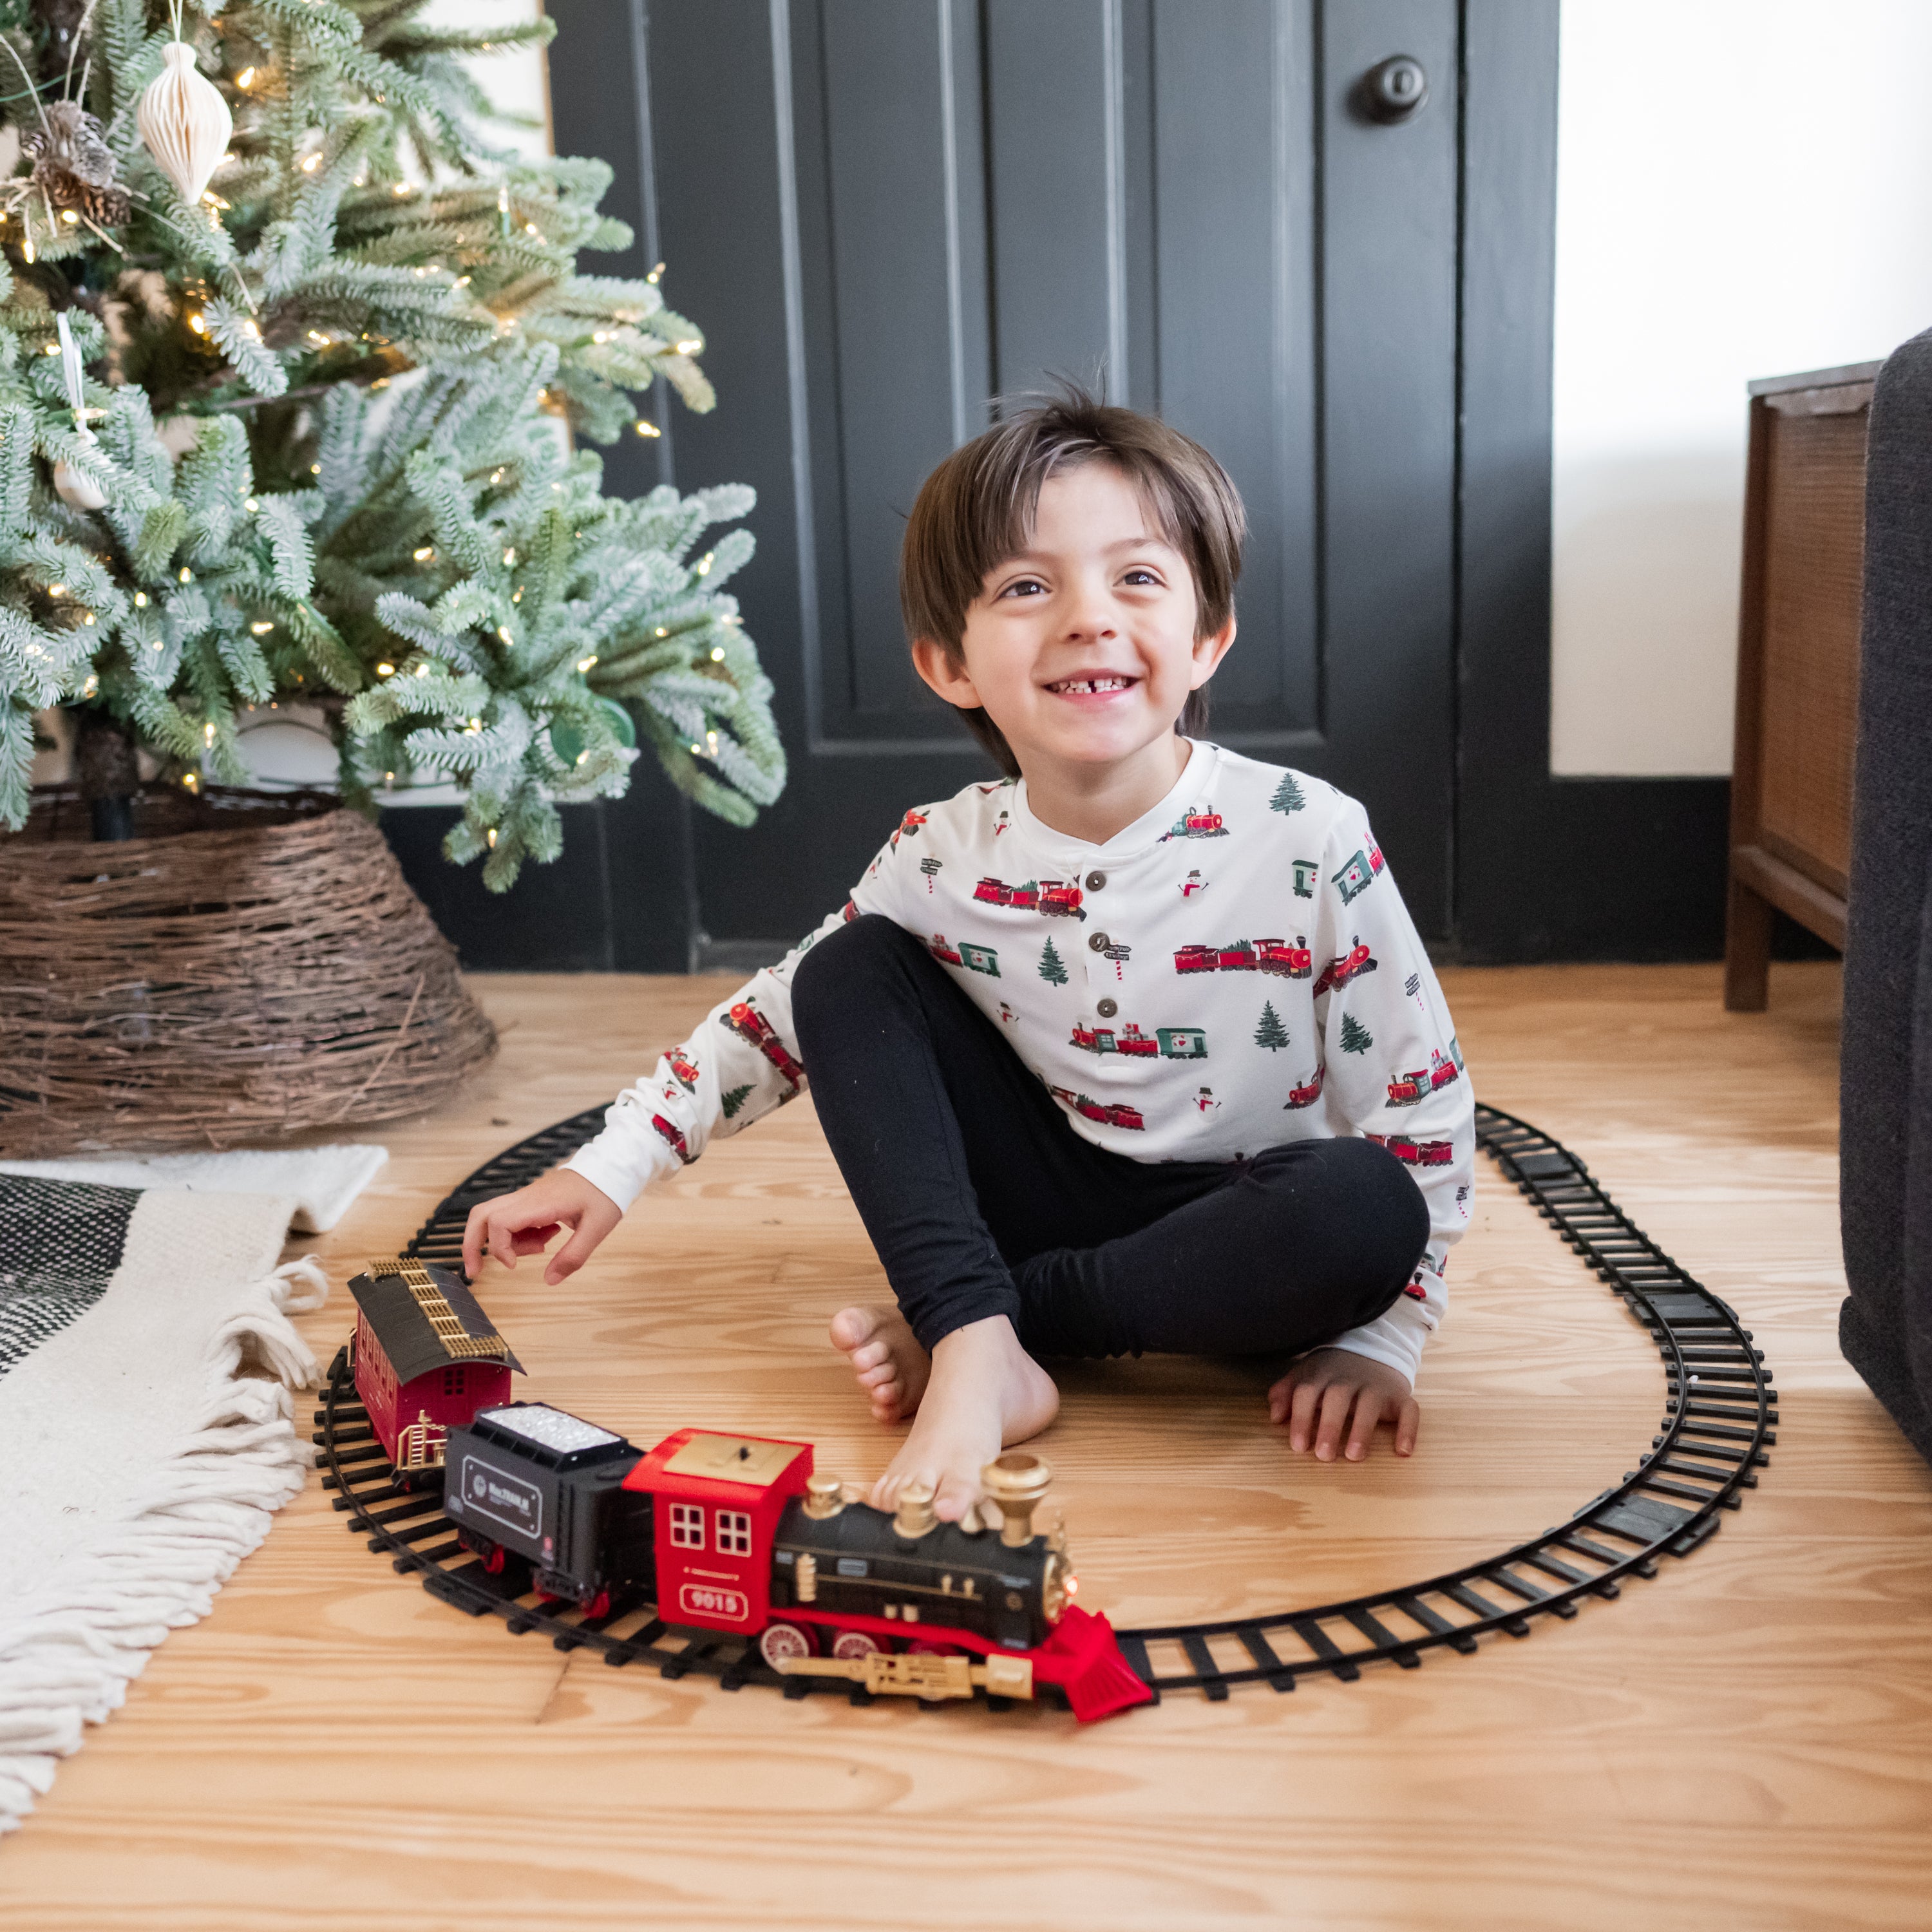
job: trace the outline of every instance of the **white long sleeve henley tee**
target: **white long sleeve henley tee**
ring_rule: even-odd
[[[610,1107],[603,1131],[568,1163],[624,1208],[643,1190],[795,1096],[806,1083],[791,1025],[790,979],[804,953],[844,920],[877,913],[916,934],[1055,1097],[1072,1132],[1134,1160],[1232,1161],[1287,1141],[1358,1134],[1377,1140],[1410,1168],[1430,1210],[1429,1246],[1406,1292],[1386,1313],[1332,1345],[1393,1366],[1413,1382],[1425,1340],[1444,1314],[1446,1253],[1468,1222],[1475,1138],[1470,1081],[1437,979],[1359,803],[1320,780],[1198,742],[1173,792],[1104,845],[1067,837],[1034,816],[1023,780],[970,785],[952,798],[908,812],[846,902],[773,968],[759,972]]]

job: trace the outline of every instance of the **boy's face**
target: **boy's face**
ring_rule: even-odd
[[[1030,542],[989,572],[966,615],[961,661],[952,659],[931,639],[916,641],[913,656],[922,678],[945,700],[962,707],[984,706],[1030,778],[1055,765],[1102,766],[1129,761],[1168,740],[1189,694],[1208,680],[1234,637],[1232,616],[1220,632],[1196,637],[1197,592],[1187,560],[1163,537],[1132,484],[1110,463],[1095,460],[1054,476],[1041,488]]]

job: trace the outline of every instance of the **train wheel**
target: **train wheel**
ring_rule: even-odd
[[[610,1600],[609,1589],[606,1588],[598,1591],[583,1607],[586,1618],[594,1619],[605,1617],[609,1612]]]
[[[835,1658],[849,1660],[861,1658],[881,1652],[884,1647],[879,1640],[867,1632],[848,1630],[842,1633],[833,1642],[832,1654]]]
[[[488,1574],[496,1575],[502,1574],[505,1568],[506,1553],[502,1545],[492,1544],[482,1556],[482,1567]]]
[[[782,1660],[806,1658],[817,1654],[818,1646],[813,1632],[793,1622],[779,1621],[770,1624],[760,1637],[758,1648],[764,1661],[773,1669],[782,1670]]]

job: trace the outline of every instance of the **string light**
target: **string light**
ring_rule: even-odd
[[[722,646],[714,646],[710,654],[710,661],[715,663],[722,663],[724,658],[725,654]]]
[[[90,609],[82,613],[82,622],[84,626],[92,626],[96,622],[96,614]]]
[[[184,585],[194,581],[194,575],[190,568],[184,566],[179,569],[178,574],[178,580]]]
[[[713,554],[707,554],[696,566],[696,574],[701,577],[707,575],[714,560]]]
[[[25,262],[32,266],[36,260],[36,251],[30,231],[26,236],[22,243],[22,253]]]
[[[322,158],[322,152],[317,152],[305,158],[299,165],[303,172],[313,172],[320,166]]]
[[[212,745],[215,735],[215,726],[212,722],[204,724],[204,744]]]
[[[79,214],[73,209],[62,209],[61,218],[63,221],[70,225],[78,226],[80,218]]]
[[[657,424],[644,419],[638,419],[634,426],[638,434],[641,436],[649,439],[655,439],[662,436],[662,430]]]
[[[427,662],[419,662],[414,667],[413,675],[419,678],[426,676],[429,674],[430,667]]]
[[[133,602],[136,608],[143,608],[146,607],[149,601],[145,591],[137,591],[134,595]],[[154,647],[159,649],[159,645]]]
[[[184,788],[191,794],[198,791],[199,780],[196,774],[191,772],[184,774],[182,782]]]
[[[52,596],[58,597],[65,594],[67,586],[62,583],[57,583],[49,586],[49,594]]]
[[[661,638],[668,636],[668,628],[661,626],[656,628],[656,635]]]
[[[268,634],[273,632],[275,627],[272,620],[261,620],[252,623],[250,627],[252,634],[259,637]]]
[[[693,338],[681,341],[674,345],[674,352],[681,355],[688,355],[695,353],[703,347],[702,340]]]
[[[496,828],[492,827],[488,830],[485,835],[487,844],[493,849],[496,846],[498,835]]]
[[[648,273],[645,279],[648,285],[656,286],[666,266],[662,262],[658,262]]]
[[[431,561],[436,554],[433,546],[425,545],[415,549],[412,553],[413,560],[419,562]]]
[[[190,314],[187,319],[188,326],[195,333],[205,334],[207,332],[207,326],[204,316],[197,311]]]
[[[592,340],[593,344],[601,345],[607,343],[610,338],[608,332],[602,330],[598,330],[592,332]]]
[[[61,352],[58,343],[51,343],[45,346],[44,353],[50,356],[58,356]]]
[[[506,566],[513,566],[517,560],[517,554],[514,546],[506,548],[501,560]]]
[[[395,668],[392,664],[386,662],[378,663],[375,668],[377,675],[380,677],[386,678],[394,674]]]
[[[513,638],[507,626],[499,626],[496,634],[506,645],[512,645],[514,642]]]
[[[586,674],[599,662],[597,655],[593,653],[578,661],[576,667],[580,674]]]
[[[500,484],[505,478],[506,471],[500,467],[491,473],[489,481],[494,485]]]
[[[251,87],[256,77],[256,69],[252,65],[242,70],[236,76],[235,83],[238,88],[245,92]]]

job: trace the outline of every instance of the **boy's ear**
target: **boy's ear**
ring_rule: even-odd
[[[1198,689],[1210,680],[1236,638],[1237,620],[1232,610],[1225,623],[1216,631],[1196,639],[1192,646],[1193,669],[1191,688]]]
[[[914,665],[924,682],[946,702],[961,709],[983,709],[975,683],[967,673],[962,657],[949,652],[935,640],[923,637],[914,640],[910,647]]]

